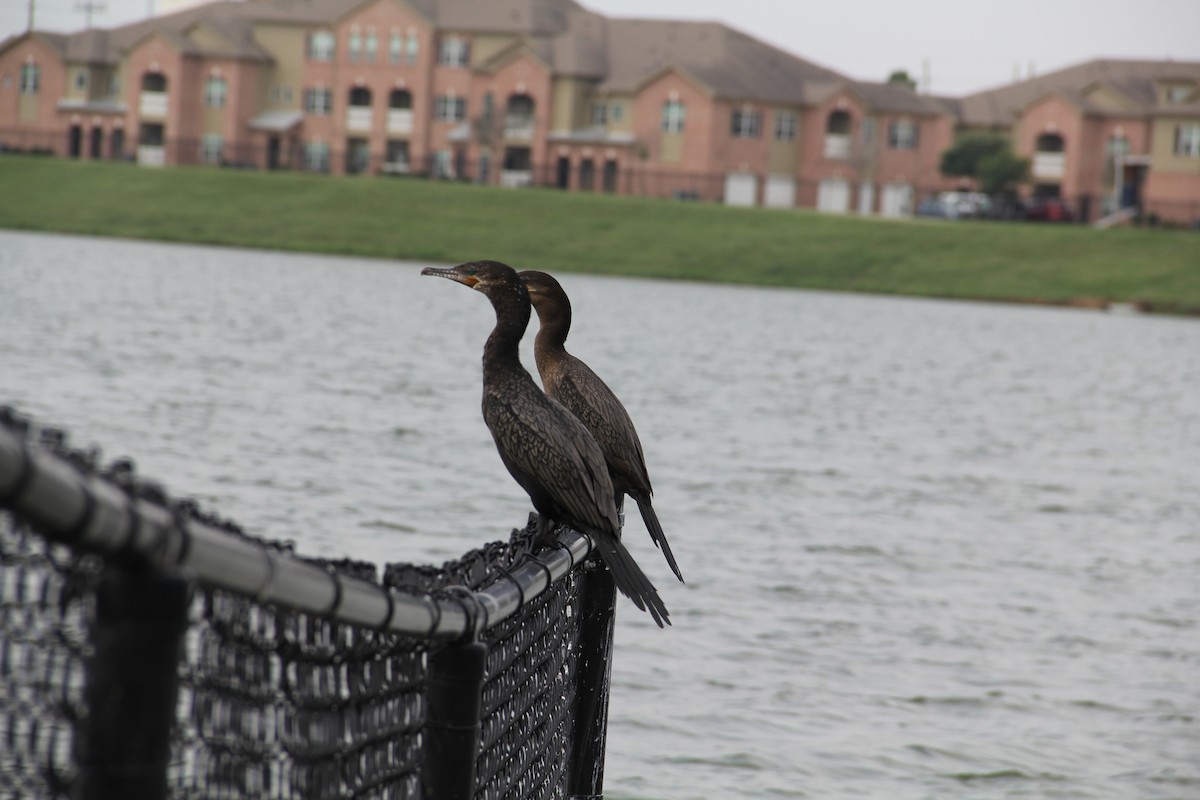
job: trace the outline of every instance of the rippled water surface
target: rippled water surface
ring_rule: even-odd
[[[1200,322],[1048,309],[564,276],[577,319],[570,343],[620,394],[642,433],[661,518],[689,584],[678,585],[632,513],[626,539],[673,612],[674,627],[662,632],[624,600],[619,610],[606,785],[609,798],[1200,798]],[[449,282],[417,277],[420,265],[0,232],[0,400],[138,463],[140,471],[264,537],[295,539],[305,553],[384,560],[446,560],[525,523],[529,503],[499,461],[479,414],[479,352],[493,320],[486,298]]]

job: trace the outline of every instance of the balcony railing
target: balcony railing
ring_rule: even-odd
[[[534,133],[534,121],[532,117],[511,115],[506,117],[504,134],[506,139],[525,140],[532,140]]]
[[[406,175],[410,174],[411,169],[409,161],[389,161],[382,164],[380,170],[383,174],[398,175]]]
[[[413,128],[413,113],[411,109],[390,109],[387,114],[387,129],[388,133],[411,133]]]
[[[1065,173],[1065,154],[1061,152],[1035,152],[1032,167],[1032,173],[1035,178],[1062,178]]]
[[[160,145],[140,145],[137,150],[137,162],[140,166],[161,167],[165,165],[165,148]]]
[[[371,107],[352,106],[347,110],[346,123],[347,130],[357,132],[367,132],[371,130],[373,120]]]
[[[851,158],[851,135],[847,134],[826,134],[824,142],[824,158],[844,160]]]
[[[502,170],[500,178],[500,185],[505,188],[521,188],[531,185],[532,181],[532,172],[528,170]]]
[[[140,116],[147,117],[163,118],[167,116],[168,106],[168,94],[164,92],[142,91],[140,96],[139,109]]]

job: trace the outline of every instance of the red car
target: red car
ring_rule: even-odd
[[[1075,221],[1075,213],[1068,204],[1060,198],[1047,197],[1045,198],[1034,198],[1026,204],[1024,218],[1030,221],[1065,222]]]

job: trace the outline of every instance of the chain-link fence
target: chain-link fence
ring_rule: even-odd
[[[614,594],[610,575],[591,560],[589,539],[562,528],[555,548],[536,550],[532,524],[509,537],[441,566],[389,565],[381,579],[372,564],[303,558],[290,545],[253,538],[138,477],[127,460],[102,465],[97,452],[72,449],[62,434],[0,409],[0,798],[89,798],[537,798],[598,797],[601,791]]]

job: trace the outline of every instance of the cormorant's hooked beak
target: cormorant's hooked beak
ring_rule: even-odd
[[[468,275],[458,271],[454,268],[443,269],[427,267],[421,270],[421,275],[429,275],[447,278],[460,283],[466,286],[473,288],[479,283],[479,279],[473,275]]]

